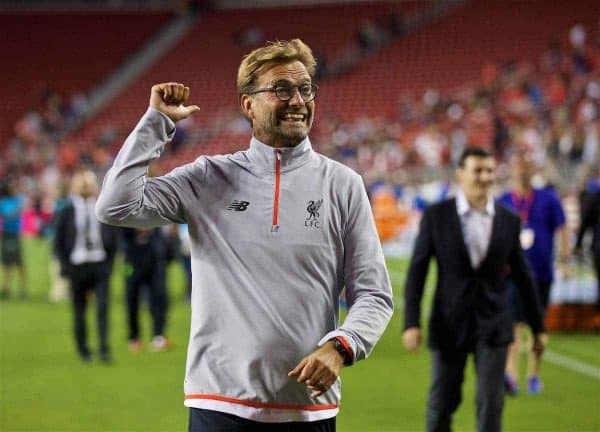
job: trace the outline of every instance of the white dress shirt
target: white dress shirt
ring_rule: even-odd
[[[460,219],[465,243],[469,253],[471,264],[473,268],[478,268],[485,257],[488,250],[491,236],[493,219],[495,212],[494,201],[489,196],[484,210],[475,209],[470,206],[462,190],[458,190],[456,196],[457,211]]]
[[[74,214],[76,233],[74,247],[71,253],[70,258],[71,264],[76,265],[87,263],[103,262],[106,258],[106,252],[103,245],[101,233],[100,224],[95,215],[94,211],[96,199],[92,198],[85,199],[79,196],[71,196],[74,208]]]

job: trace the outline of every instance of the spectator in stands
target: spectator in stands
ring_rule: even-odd
[[[365,358],[381,335],[393,312],[390,284],[364,186],[357,173],[314,152],[308,137],[313,121],[317,88],[312,82],[316,64],[309,47],[298,39],[271,43],[246,55],[238,70],[238,94],[243,112],[254,130],[249,150],[227,156],[203,157],[162,177],[146,178],[147,163],[159,156],[174,132],[175,123],[199,110],[198,106],[184,106],[190,89],[173,82],[152,86],[149,109],[125,143],[106,176],[96,211],[101,219],[114,224],[143,227],[188,222],[192,246],[193,285],[192,296],[192,321],[185,387],[187,406],[191,407],[189,431],[232,431],[263,430],[334,431],[340,393],[339,375],[342,366]],[[350,308],[343,324],[338,324],[338,299],[343,288]]]
[[[364,53],[378,49],[384,42],[385,38],[385,34],[382,28],[373,20],[365,20],[358,30],[357,37],[360,50]]]
[[[389,12],[385,19],[387,23],[388,29],[390,33],[393,37],[398,37],[403,35],[406,29],[405,19],[403,13],[399,10],[395,10],[390,12]]]
[[[318,82],[327,77],[329,72],[328,68],[329,64],[327,55],[325,51],[321,50],[315,50],[315,58],[318,62],[317,67],[315,73],[315,81]]]
[[[586,42],[587,36],[585,28],[582,24],[576,24],[571,29],[569,33],[569,38],[572,48],[572,61],[573,71],[577,74],[585,74],[591,71],[591,63],[586,54]]]
[[[510,165],[513,188],[500,196],[499,202],[518,213],[521,219],[520,242],[533,272],[544,315],[549,302],[550,291],[554,277],[554,239],[557,234],[559,242],[558,246],[560,270],[563,275],[568,274],[567,265],[570,253],[569,236],[562,204],[555,191],[550,188],[534,188],[532,184],[535,168],[528,156],[523,153],[515,153],[510,160]],[[512,315],[514,326],[514,342],[509,346],[505,377],[505,387],[509,395],[517,395],[519,390],[518,379],[520,367],[521,347],[524,342],[526,317],[519,289],[515,285],[513,278],[509,275],[506,281],[510,294]],[[530,352],[527,375],[527,389],[529,394],[539,394],[543,387],[541,379],[539,378],[541,358]]]
[[[546,50],[541,57],[540,66],[542,71],[548,73],[552,73],[558,71],[563,62],[563,53],[560,46],[560,42],[556,40],[553,40],[548,43]]]
[[[545,342],[543,321],[533,279],[519,243],[520,222],[518,217],[504,207],[495,204],[489,192],[495,180],[495,161],[489,152],[477,147],[467,147],[459,160],[457,175],[460,188],[456,197],[431,206],[424,212],[405,284],[405,328],[402,341],[409,351],[415,351],[421,343],[421,303],[430,261],[435,256],[438,270],[438,278],[430,320],[429,342],[432,360],[432,381],[427,408],[427,431],[451,431],[452,416],[461,401],[461,390],[468,353],[474,353],[477,380],[476,408],[478,432],[500,432],[504,399],[503,376],[508,344],[512,341],[513,336],[503,276],[506,267],[510,265],[515,279],[523,294],[526,315],[534,333],[533,350],[539,354],[543,351]]]
[[[264,30],[260,26],[254,25],[254,26],[236,31],[232,36],[234,43],[241,47],[255,47],[265,42],[265,37]]]
[[[151,350],[156,352],[168,350],[169,343],[164,334],[168,304],[166,280],[167,258],[167,251],[165,235],[161,228],[145,229],[121,228],[125,261],[125,282],[129,336],[128,341],[129,349],[133,352],[139,352],[143,346],[140,340],[139,317],[140,301],[144,292],[148,294],[142,297],[147,299],[153,323],[153,336],[150,346]]]
[[[21,217],[25,204],[25,198],[19,192],[18,180],[14,177],[8,177],[5,181],[4,191],[0,199],[0,218],[2,222],[2,230],[0,234],[1,246],[0,255],[1,253],[3,279],[0,289],[0,299],[8,299],[10,296],[10,292],[14,271],[18,272],[19,278],[19,294],[21,298],[25,298],[27,294],[26,279],[26,271],[22,256],[21,235]]]
[[[57,218],[54,247],[61,264],[61,272],[70,280],[74,317],[74,334],[78,352],[82,361],[89,362],[93,359],[87,340],[87,332],[85,314],[89,291],[95,294],[99,344],[99,357],[102,362],[109,363],[111,358],[108,335],[109,281],[114,254],[116,250],[118,232],[115,228],[99,223],[95,216],[94,209],[98,187],[95,174],[87,169],[75,174],[72,179],[70,200],[60,212]]]

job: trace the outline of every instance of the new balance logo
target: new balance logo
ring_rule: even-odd
[[[250,203],[247,201],[242,201],[234,200],[227,208],[227,210],[241,211],[245,211],[249,205]]]

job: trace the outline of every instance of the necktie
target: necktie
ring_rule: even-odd
[[[91,222],[92,224],[91,218],[90,209],[86,202],[84,206],[85,212],[84,210],[85,218],[84,224],[85,242],[85,246],[87,250],[91,250],[93,247],[92,236],[91,229],[92,231]]]

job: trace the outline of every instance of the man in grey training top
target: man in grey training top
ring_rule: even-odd
[[[99,220],[118,226],[149,227],[173,223],[188,223],[191,240],[193,282],[191,328],[186,368],[185,405],[190,407],[190,431],[334,431],[340,398],[340,368],[366,358],[383,332],[393,312],[391,288],[369,203],[361,178],[348,168],[314,152],[308,136],[314,118],[317,87],[312,81],[316,64],[309,47],[298,39],[271,43],[246,55],[238,70],[237,88],[242,111],[252,125],[253,133],[248,150],[222,156],[202,157],[159,178],[146,178],[148,163],[158,157],[175,132],[175,123],[200,110],[197,106],[185,106],[190,90],[177,82],[152,86],[149,109],[131,133],[106,176],[96,209]],[[339,323],[338,297],[344,288],[350,310],[343,324]]]

